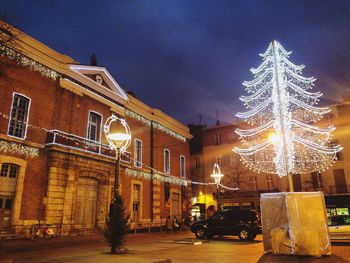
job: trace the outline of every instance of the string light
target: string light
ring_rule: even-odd
[[[62,131],[56,130],[49,130],[45,128],[33,125],[29,123],[19,121],[20,123],[29,127],[33,129],[40,130],[45,132],[52,133],[55,137],[59,137],[73,142],[77,146],[82,146],[86,150],[92,146],[98,149],[104,149],[104,151],[109,153],[108,157],[114,158],[115,155],[111,149],[110,151],[110,146],[106,145],[93,141],[88,140],[84,138],[79,137],[73,134],[69,134]],[[0,151],[7,153],[14,153],[23,155],[27,157],[37,157],[39,153],[39,148],[31,147],[17,143],[11,142],[0,141]],[[143,163],[142,162],[142,166],[154,171],[153,178],[154,179],[162,182],[166,182],[174,184],[187,186],[188,184],[207,185],[213,185],[217,183],[198,182],[189,180],[184,178],[180,178],[175,176],[163,173]],[[151,174],[147,172],[126,168],[126,175],[144,179],[148,180],[151,179]],[[121,154],[132,161],[135,160],[126,152]],[[0,112],[0,116],[6,119],[9,119],[9,115]],[[55,144],[55,141],[51,142]],[[106,154],[98,153],[104,155]]]
[[[55,80],[60,77],[60,74],[53,70],[29,58],[13,49],[6,46],[0,43],[0,56],[6,56],[12,60],[14,60],[21,65],[30,67],[30,69],[38,72],[42,75],[49,78]],[[175,132],[168,128],[154,121],[154,127],[159,130],[177,139],[182,141],[186,141],[186,137],[183,136],[176,132]],[[125,109],[125,114],[128,116],[149,126],[151,125],[151,121],[144,117],[128,109]]]
[[[259,67],[251,69],[254,80],[242,82],[248,95],[240,98],[249,111],[237,114],[238,117],[243,119],[253,127],[249,129],[236,129],[244,148],[235,147],[234,151],[240,154],[242,161],[250,169],[260,172],[273,173],[283,177],[289,173],[307,173],[326,169],[336,159],[336,153],[343,149],[340,145],[328,146],[332,138],[331,132],[335,130],[335,126],[323,127],[318,127],[310,125],[322,119],[323,115],[330,112],[329,107],[317,107],[322,92],[310,92],[314,85],[315,78],[309,78],[301,76],[304,65],[297,66],[288,60],[291,53],[285,50],[278,41],[272,41],[265,53],[261,54],[263,61]]]
[[[186,141],[186,137],[183,136],[160,124],[156,122],[153,122],[153,127],[175,138],[179,140],[184,142]],[[129,117],[145,124],[150,127],[151,125],[151,121],[139,114],[128,109],[125,109],[125,115]]]
[[[60,75],[55,71],[29,58],[13,49],[6,46],[0,43],[0,52],[1,56],[6,56],[12,60],[16,61],[19,64],[30,67],[30,69],[38,72],[42,75],[51,79],[56,80]]]
[[[23,145],[18,143],[12,142],[2,141],[1,139],[0,144],[0,152],[6,153],[23,155],[28,158],[29,157],[30,158],[37,157],[39,154],[39,148]]]

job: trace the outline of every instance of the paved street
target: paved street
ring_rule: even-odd
[[[256,240],[251,242],[242,242],[238,239],[234,237],[229,237],[222,239],[205,240],[199,243],[189,231],[174,234],[156,233],[148,233],[132,234],[128,235],[128,240],[126,246],[128,250],[125,254],[113,255],[109,254],[109,250],[103,236],[59,238],[50,241],[40,240],[1,240],[2,247],[0,253],[0,263],[19,262],[85,262],[141,262],[173,262],[242,262],[246,263],[255,262],[315,262],[319,263],[330,262],[350,262],[350,243],[339,242],[332,245],[332,255],[320,258],[277,255],[273,255],[269,253],[264,253],[261,238],[259,235]]]

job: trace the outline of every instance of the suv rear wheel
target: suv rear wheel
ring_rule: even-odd
[[[239,235],[238,235],[241,240],[246,240],[251,239],[251,235],[249,230],[246,228],[241,228],[239,231]]]
[[[200,239],[204,239],[206,235],[205,236],[205,231],[204,227],[201,226],[197,228],[195,232],[195,234],[196,238]]]

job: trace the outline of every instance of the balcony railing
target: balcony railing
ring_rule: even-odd
[[[46,145],[59,145],[64,147],[73,149],[85,152],[114,158],[116,156],[115,151],[110,149],[109,146],[74,135],[70,134],[57,130],[52,130],[47,132]]]

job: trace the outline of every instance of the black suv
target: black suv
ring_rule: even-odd
[[[253,240],[256,236],[256,235],[261,233],[261,227],[259,214],[256,211],[248,209],[225,209],[225,210],[218,212],[210,218],[206,220],[196,222],[192,226],[191,230],[195,235],[198,239],[209,238],[215,235],[223,236],[224,235],[237,235],[242,240]]]

